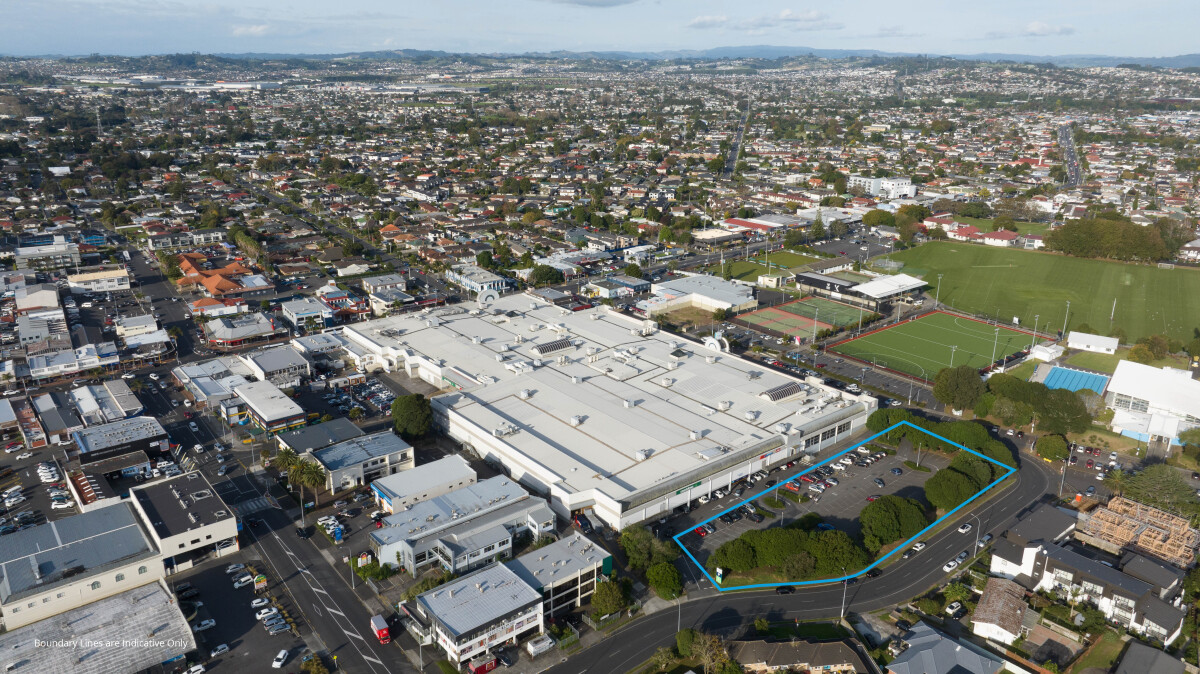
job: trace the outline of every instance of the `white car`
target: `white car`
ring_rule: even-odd
[[[24,452],[20,454],[19,454],[15,457],[17,460],[21,460],[26,459],[32,457],[32,453],[30,452]]]
[[[161,378],[160,377],[157,373],[150,373],[148,376],[151,380],[157,381]]]
[[[198,453],[202,453],[204,450],[203,444],[197,443],[193,445],[193,450]]]
[[[278,609],[274,607],[268,607],[258,611],[255,615],[256,619],[261,621],[278,614]]]
[[[193,627],[193,631],[198,633],[206,630],[210,629],[215,626],[215,619],[206,619]]]
[[[260,608],[269,605],[270,601],[267,597],[254,599],[251,603],[251,608]]]
[[[58,509],[74,509],[74,503],[70,501],[53,501],[51,504],[51,509],[57,510]]]
[[[196,423],[194,422],[189,422],[188,426],[190,430],[194,433],[199,431],[199,429]]]
[[[234,589],[239,589],[248,585],[253,582],[253,578],[247,576],[241,580],[235,581],[234,585]]]
[[[249,573],[243,573],[237,576],[232,581],[236,583],[244,581],[249,581],[253,579],[253,576]]]
[[[136,378],[137,375],[133,373],[126,373],[122,375],[122,379],[132,379]]]
[[[185,674],[204,674],[206,671],[204,664],[197,664],[186,670]]]
[[[220,644],[212,650],[210,654],[210,658],[214,658],[229,652],[231,650],[227,644]]]
[[[5,499],[4,504],[6,508],[10,508],[25,501],[26,500],[24,496],[16,496]]]
[[[288,650],[281,650],[275,657],[272,663],[272,668],[281,669],[288,658]]]
[[[973,526],[971,523],[965,523],[959,527],[958,527],[957,531],[960,533],[967,533],[972,530]]]
[[[225,568],[225,574],[231,574],[246,570],[245,569],[245,565],[240,563],[231,564]]]
[[[943,566],[943,571],[948,572],[952,571],[954,569],[958,566],[959,562],[955,560],[950,560],[947,564]]]

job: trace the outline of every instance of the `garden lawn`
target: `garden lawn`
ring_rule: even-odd
[[[1015,224],[1020,234],[1034,234],[1043,235],[1049,228],[1049,223],[1036,223],[1032,222],[1018,221]],[[963,224],[972,225],[985,232],[992,231],[994,219],[985,219],[960,216],[955,216],[954,220]]]
[[[1109,671],[1123,650],[1124,644],[1113,630],[1106,629],[1097,643],[1081,657],[1073,663],[1069,671],[1072,674],[1077,674],[1091,668],[1095,668],[1100,671]]]
[[[738,280],[756,282],[760,275],[771,273],[766,266],[753,262],[742,260],[727,262],[731,268],[731,278]],[[720,263],[706,268],[705,270],[718,277],[722,276]],[[783,270],[775,269],[776,274]]]
[[[1111,325],[1123,328],[1131,342],[1142,336],[1160,333],[1185,342],[1191,339],[1193,328],[1200,324],[1200,270],[1187,268],[1163,269],[1150,265],[1139,265],[1068,257],[1055,254],[953,242],[932,242],[891,255],[896,260],[906,263],[901,272],[920,276],[933,286],[938,282],[937,274],[943,274],[940,302],[971,313],[1000,317],[1006,324],[1018,316],[1023,327],[1032,327],[1038,314],[1040,331],[1062,330],[1067,301],[1071,301],[1067,330],[1084,323],[1107,333],[1110,313],[1116,299],[1115,319]]]

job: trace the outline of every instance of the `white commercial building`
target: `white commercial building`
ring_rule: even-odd
[[[1168,367],[1158,368],[1125,360],[1119,362],[1106,391],[1106,405],[1115,411],[1111,424],[1113,429],[1127,436],[1152,443],[1164,443],[1177,444],[1181,432],[1200,425],[1200,381],[1193,379],[1189,371]]]
[[[636,306],[647,314],[651,315],[686,307],[692,307],[705,311],[724,310],[730,312],[740,312],[758,307],[753,286],[704,275],[693,275],[673,278],[662,282],[656,282],[650,287],[653,297],[638,302]]]
[[[1119,339],[1112,337],[1107,337],[1074,331],[1071,331],[1068,335],[1067,344],[1069,348],[1099,353],[1114,354],[1119,347]]]
[[[589,508],[602,521],[617,530],[664,513],[759,470],[805,453],[814,454],[852,437],[878,405],[875,398],[824,387],[816,378],[803,381],[725,352],[658,331],[656,324],[601,307],[573,312],[519,294],[500,298],[487,309],[467,311],[456,307],[353,324],[342,329],[347,354],[365,369],[405,373],[449,392],[432,398],[435,424],[550,502],[561,516]]]
[[[130,286],[129,272],[123,268],[88,272],[77,274],[71,274],[67,276],[70,292],[74,294],[128,290]]]
[[[432,462],[420,465],[405,471],[382,477],[371,482],[370,486],[379,507],[389,514],[404,510],[417,503],[475,483],[476,473],[461,455],[452,454]]]

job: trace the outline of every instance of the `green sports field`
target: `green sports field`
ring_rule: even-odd
[[[932,287],[938,284],[938,274],[943,274],[940,302],[963,311],[995,317],[1008,324],[1019,316],[1022,327],[1033,327],[1035,316],[1040,314],[1039,331],[1061,331],[1068,300],[1070,305],[1067,331],[1084,323],[1104,335],[1114,326],[1121,327],[1130,341],[1151,334],[1162,334],[1187,342],[1200,321],[1200,270],[1185,268],[1166,269],[1150,266],[1074,258],[1054,254],[952,242],[931,242],[890,256],[906,265],[900,272],[924,278]],[[1115,320],[1110,324],[1114,298],[1116,302]]]
[[[997,336],[996,326],[971,319],[939,312],[884,328],[830,347],[830,351],[929,380],[941,369],[950,366],[952,357],[954,366],[968,365],[982,369],[992,362],[992,353],[998,359],[1030,347],[1032,343],[1032,336],[1001,325]]]

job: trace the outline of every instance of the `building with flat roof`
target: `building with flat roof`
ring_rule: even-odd
[[[334,310],[314,297],[303,297],[286,302],[281,305],[281,311],[284,317],[293,328],[298,329],[303,328],[309,331],[316,331],[329,326],[333,323]]]
[[[30,246],[18,246],[15,250],[13,256],[17,270],[34,269],[60,269],[79,266],[81,261],[79,247],[76,243],[68,243],[63,235],[55,235],[53,243]]]
[[[72,437],[79,451],[79,461],[84,466],[123,455],[141,452],[148,456],[152,457],[169,451],[168,435],[157,418],[146,416],[139,416],[108,423],[91,426],[73,432]]]
[[[452,573],[460,573],[494,561],[510,558],[515,534],[529,533],[534,539],[554,531],[555,515],[543,499],[533,498],[519,485],[506,476],[496,476],[416,503],[383,519],[381,528],[371,532],[369,545],[381,563],[398,566],[416,576],[425,567],[438,564]]]
[[[558,541],[531,551],[507,563],[508,567],[531,587],[539,592],[544,599],[543,614],[550,617],[581,607],[594,591],[599,577],[607,576],[612,570],[612,555],[577,531],[571,531]]]
[[[1179,433],[1200,425],[1200,381],[1193,379],[1189,371],[1168,367],[1157,368],[1122,359],[1118,364],[1109,382],[1105,397],[1107,406],[1115,411],[1110,426],[1124,435],[1148,442],[1150,454],[1165,454],[1171,445],[1179,445]]]
[[[415,464],[415,453],[412,447],[389,428],[383,431],[350,439],[311,452],[312,457],[326,470],[326,488],[333,493],[370,483],[376,479],[411,469]]]
[[[543,631],[542,596],[504,564],[494,564],[420,595],[411,602],[403,602],[400,607],[406,615],[405,625],[421,644],[435,644],[444,650],[448,659],[457,666],[490,649],[505,643],[515,644],[522,636]]]
[[[432,462],[413,467],[405,471],[375,479],[370,486],[378,506],[388,514],[399,512],[417,503],[475,483],[477,475],[466,459],[457,454],[452,454]]]
[[[130,492],[130,502],[146,524],[151,537],[163,556],[163,564],[168,574],[185,570],[212,554],[217,557],[238,552],[236,516],[200,471],[191,471],[167,480],[133,488]],[[217,545],[226,541],[233,542],[227,547],[219,549]]]
[[[806,454],[814,454],[852,437],[878,405],[875,397],[827,388],[815,380],[805,381],[658,330],[656,324],[601,307],[573,312],[517,294],[500,298],[485,311],[456,308],[380,319],[346,326],[342,331],[348,357],[365,370],[403,371],[448,392],[432,398],[435,424],[484,458],[505,467],[515,480],[547,498],[561,517],[590,508],[601,521],[616,529],[654,517],[763,468]]]
[[[0,671],[10,672],[35,671],[41,674],[110,674],[114,672],[133,672],[152,671],[162,663],[176,661],[197,648],[194,634],[175,598],[160,582],[147,582],[143,584],[125,583],[117,593],[56,614],[56,620],[44,620],[0,633]],[[81,643],[79,648],[55,645]]]
[[[511,280],[471,264],[459,264],[445,272],[445,279],[461,287],[474,293],[490,290],[501,292],[509,287]]]
[[[289,387],[298,386],[302,380],[312,376],[311,364],[304,356],[287,344],[257,350],[238,356],[255,377],[261,381],[268,381],[280,387]]]
[[[230,423],[239,423],[246,420],[271,435],[306,425],[306,415],[304,409],[272,383],[264,381],[244,383],[234,388],[235,397],[221,402],[221,414]]]
[[[90,385],[75,388],[70,391],[70,401],[87,427],[118,421],[140,414],[144,411],[144,406],[123,379],[111,379],[100,384]]]
[[[164,578],[161,556],[129,503],[118,503],[111,506],[56,520],[5,536],[0,551],[0,618],[5,629],[9,631]]]
[[[402,291],[406,290],[408,286],[408,278],[402,274],[385,274],[361,279],[360,283],[364,292],[369,294],[383,290],[394,289]]]
[[[253,376],[250,368],[238,358],[231,356],[226,356],[205,361],[186,363],[172,369],[171,373],[177,383],[183,390],[185,396],[193,401],[198,408],[204,408],[234,397],[234,389],[250,381],[248,377]]]
[[[116,333],[117,337],[125,339],[154,332],[159,329],[158,320],[151,314],[136,315],[124,316],[117,319],[115,323]]]
[[[413,296],[397,288],[385,288],[370,292],[367,297],[373,315],[378,316],[386,315],[403,309],[415,300]]]
[[[639,301],[636,306],[648,315],[652,315],[689,306],[707,311],[724,310],[730,312],[746,311],[758,307],[753,286],[725,280],[715,276],[697,275],[683,275],[660,282],[653,283],[650,289],[654,297]]]
[[[343,417],[337,417],[332,420],[281,433],[274,437],[279,449],[290,449],[297,454],[301,455],[351,439],[360,437],[365,434],[359,427],[349,420]]]
[[[124,268],[114,268],[91,271],[75,274],[71,274],[67,276],[70,292],[74,294],[81,294],[99,292],[121,291],[130,289],[130,279],[128,270]]]

